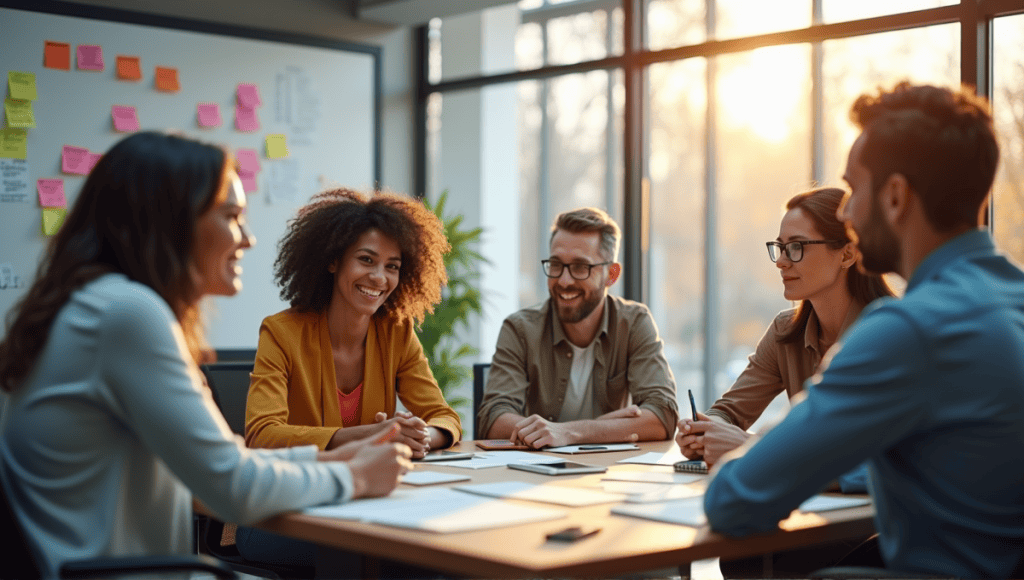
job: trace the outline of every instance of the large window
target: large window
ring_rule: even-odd
[[[496,195],[516,195],[516,234],[505,241],[518,266],[509,286],[521,308],[545,299],[548,292],[537,262],[546,255],[550,224],[558,212],[588,204],[604,208],[619,220],[628,242],[621,258],[627,271],[641,274],[612,290],[650,305],[662,334],[684,407],[688,387],[704,408],[729,387],[776,313],[792,305],[783,299],[778,271],[767,257],[763,242],[776,237],[785,202],[794,194],[818,185],[841,186],[848,151],[858,132],[848,118],[855,97],[904,79],[950,86],[965,80],[992,98],[1003,154],[995,189],[993,225],[999,245],[1024,262],[1024,36],[1024,1],[1004,0],[885,0],[523,0],[517,4],[480,12],[475,29],[451,20],[433,22],[429,34],[430,79],[421,89],[429,115],[427,181],[422,188],[434,195],[463,170],[467,143],[505,140],[507,145],[484,147],[483,158],[494,152],[514,176],[514,192],[494,180],[479,193],[485,200]],[[513,98],[516,104],[501,111],[488,101]],[[495,325],[516,306],[507,302],[506,310],[488,315]],[[496,47],[505,47],[504,60],[494,57]],[[445,165],[442,158],[456,159],[463,165]],[[978,70],[979,63],[991,63],[993,71]],[[499,134],[491,125],[511,127]]]

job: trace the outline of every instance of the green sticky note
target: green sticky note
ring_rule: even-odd
[[[26,159],[27,153],[27,130],[18,128],[4,128],[0,134],[0,157],[19,159]]]
[[[42,208],[42,230],[44,235],[50,236],[55,235],[65,220],[67,208]]]
[[[29,72],[9,71],[8,76],[10,97],[15,99],[28,100],[37,100],[37,91],[35,74]]]
[[[266,137],[266,143],[267,157],[271,159],[288,157],[288,152],[286,144],[286,136],[283,134],[268,134]]]
[[[36,125],[31,101],[7,98],[4,105],[8,127],[23,128],[35,128]]]

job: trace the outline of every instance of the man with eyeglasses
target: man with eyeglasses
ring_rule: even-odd
[[[559,214],[551,233],[550,257],[540,263],[548,279],[549,299],[539,305],[511,314],[502,325],[479,414],[481,432],[476,438],[504,438],[536,448],[588,443],[607,443],[666,439],[673,435],[677,412],[674,378],[663,353],[663,344],[649,310],[644,305],[607,294],[621,274],[621,265],[616,260],[620,237],[619,226],[602,210],[590,207]]]
[[[757,442],[741,446],[733,458],[722,463],[706,491],[704,506],[712,530],[735,536],[776,530],[779,521],[833,478],[867,459],[880,557],[885,567],[902,573],[964,578],[1021,578],[1024,573],[1024,271],[996,250],[990,232],[981,222],[997,167],[999,151],[988,104],[965,88],[958,91],[901,83],[891,90],[858,98],[851,115],[862,131],[851,148],[844,177],[851,188],[837,214],[857,239],[863,269],[879,273],[896,272],[908,282],[903,299],[880,299],[867,306],[786,419]]]

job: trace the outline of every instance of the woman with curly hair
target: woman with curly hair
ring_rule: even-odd
[[[450,248],[439,220],[420,201],[386,192],[367,196],[345,188],[320,193],[294,217],[279,245],[279,255],[275,263],[275,277],[290,308],[263,320],[247,404],[245,438],[250,447],[283,447],[311,443],[324,450],[385,431],[397,423],[402,429],[394,441],[408,444],[415,458],[456,443],[461,437],[460,417],[445,401],[429,367],[413,327],[439,302],[447,278],[442,256]],[[398,399],[408,411],[395,411]]]

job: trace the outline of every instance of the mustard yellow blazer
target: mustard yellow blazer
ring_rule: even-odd
[[[306,313],[289,309],[263,319],[260,331],[259,342],[247,400],[245,434],[246,444],[251,447],[274,448],[313,444],[324,450],[335,432],[342,427],[330,337],[325,313]],[[448,431],[454,443],[459,441],[462,433],[459,415],[446,402],[433,376],[412,324],[374,318],[367,333],[360,419],[359,425],[373,424],[376,412],[385,412],[390,418],[396,410],[396,397],[410,411],[430,425]]]

